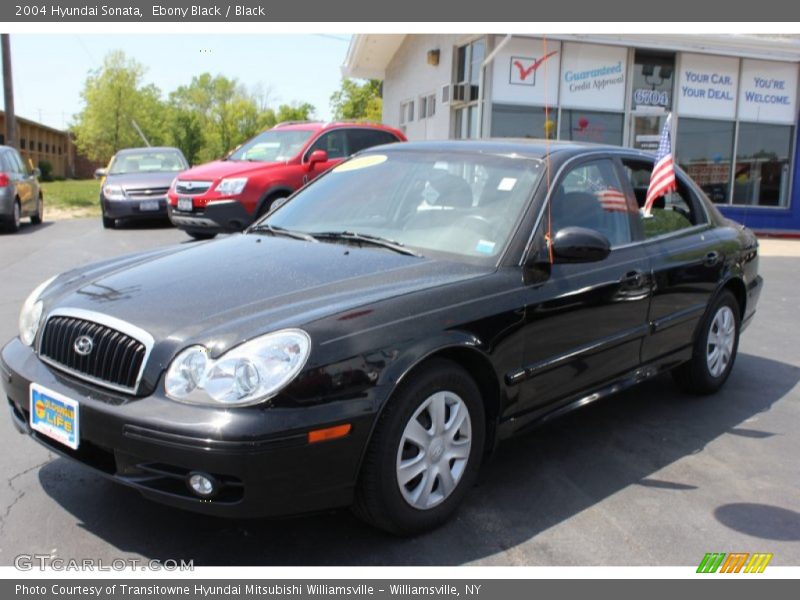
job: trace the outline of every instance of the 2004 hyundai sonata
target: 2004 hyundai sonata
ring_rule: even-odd
[[[500,440],[553,416],[671,369],[681,387],[697,393],[715,392],[733,368],[740,331],[752,320],[761,288],[756,239],[749,230],[722,217],[695,183],[679,170],[676,191],[661,198],[647,218],[640,215],[654,161],[651,155],[614,147],[489,141],[414,143],[372,149],[331,170],[245,232],[218,241],[155,250],[79,268],[43,283],[21,308],[19,336],[4,347],[0,364],[13,423],[40,443],[166,504],[217,515],[241,517],[280,515],[351,505],[367,522],[396,533],[411,533],[437,526],[453,513],[475,480],[481,463]]]

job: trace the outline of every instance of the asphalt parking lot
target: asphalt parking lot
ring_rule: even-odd
[[[398,539],[369,528],[344,511],[278,521],[230,521],[186,513],[146,501],[135,493],[49,452],[15,431],[5,410],[0,423],[0,565],[10,565],[18,554],[49,554],[65,559],[89,557],[109,561],[118,558],[194,559],[196,565],[697,565],[706,552],[772,552],[774,565],[800,565],[800,364],[797,272],[800,265],[800,242],[764,242],[760,269],[767,282],[754,323],[743,336],[735,369],[721,394],[700,399],[682,394],[667,375],[584,409],[502,446],[455,519],[439,530],[414,539]],[[167,227],[142,227],[105,231],[97,218],[24,226],[20,234],[0,236],[0,343],[16,335],[18,309],[29,291],[50,275],[96,259],[189,240],[183,233]]]

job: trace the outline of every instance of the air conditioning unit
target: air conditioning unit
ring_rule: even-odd
[[[478,86],[467,83],[460,83],[456,84],[450,84],[442,86],[441,104],[461,104],[473,101],[478,100]]]

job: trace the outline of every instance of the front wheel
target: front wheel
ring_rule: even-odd
[[[43,219],[43,214],[44,210],[43,203],[43,198],[40,196],[37,201],[37,212],[30,216],[30,222],[34,225],[38,225],[42,223]]]
[[[695,341],[691,360],[675,369],[672,374],[680,387],[688,392],[703,395],[714,393],[725,383],[732,369],[737,353],[740,328],[740,307],[734,295],[729,290],[723,290],[716,299],[705,316]]]
[[[480,393],[474,381],[463,368],[447,360],[433,360],[412,375],[395,393],[381,415],[364,460],[353,512],[372,525],[396,534],[407,535],[432,529],[442,524],[453,514],[476,479],[483,451],[485,435],[485,415]]]

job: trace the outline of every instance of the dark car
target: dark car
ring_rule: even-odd
[[[216,515],[242,517],[288,514],[351,505],[366,520],[391,532],[410,533],[438,525],[452,513],[473,483],[482,461],[500,441],[535,424],[671,369],[682,388],[702,394],[715,392],[725,382],[734,363],[740,331],[752,320],[762,286],[755,235],[723,217],[694,183],[678,171],[677,191],[661,199],[647,219],[639,215],[654,158],[647,154],[612,147],[487,141],[395,144],[370,150],[331,170],[244,233],[213,242],[157,250],[76,269],[40,286],[27,300],[20,316],[20,334],[2,350],[3,379],[14,424],[39,442],[163,503]]]
[[[39,173],[38,169],[32,168],[17,150],[9,146],[0,146],[0,225],[4,225],[5,231],[14,232],[19,231],[21,218],[29,217],[31,223],[36,225],[42,222],[44,206],[43,196],[38,179]]]
[[[107,169],[97,169],[95,176],[103,179],[100,192],[103,227],[113,229],[120,220],[167,218],[167,194],[173,181],[180,172],[190,168],[180,149],[168,147],[148,147],[121,150],[112,158]]]
[[[324,172],[340,163],[351,155],[370,147],[407,140],[401,131],[381,124],[340,122],[330,123],[300,121],[281,123],[245,142],[223,159],[194,167],[177,178],[170,192],[170,218],[175,226],[197,239],[209,239],[221,232],[240,231],[283,201],[295,191]]]

